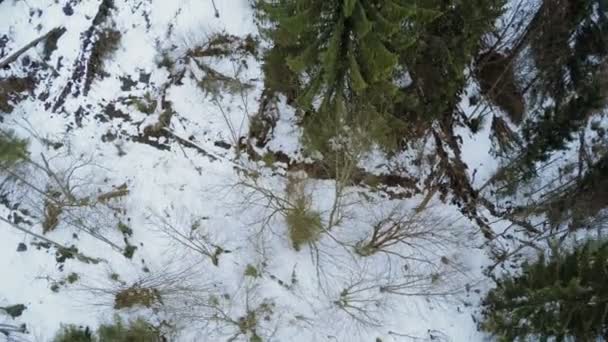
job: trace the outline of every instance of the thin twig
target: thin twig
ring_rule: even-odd
[[[45,237],[39,234],[35,233],[16,224],[3,217],[0,216],[0,220],[8,224],[13,228],[23,232],[31,236],[48,243],[54,246],[58,249],[65,250],[69,250],[69,248],[59,243]],[[78,252],[75,254],[79,260],[91,260],[95,262],[106,261],[102,259],[88,257]]]

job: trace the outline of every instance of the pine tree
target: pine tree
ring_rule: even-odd
[[[291,49],[286,61],[291,70],[297,74],[305,73],[309,78],[298,101],[302,106],[311,106],[316,97],[322,97],[324,102],[331,102],[338,97],[350,97],[354,94],[360,94],[368,88],[384,88],[394,93],[395,88],[391,80],[395,76],[398,59],[397,46],[405,47],[413,42],[412,37],[408,37],[402,29],[408,19],[413,19],[417,9],[403,0],[379,1],[375,0],[282,0],[277,2],[261,2],[260,7],[278,27],[271,34],[275,44],[285,49]]]
[[[455,1],[433,0],[418,1],[410,0],[258,0],[260,17],[273,25],[267,32],[274,45],[265,57],[266,88],[283,93],[305,112],[304,125],[308,137],[322,142],[346,127],[365,131],[372,141],[392,148],[421,120],[429,122],[446,113],[450,114],[455,105],[454,99],[465,84],[464,70],[478,49],[481,37],[491,29],[494,21],[501,11],[503,0],[477,0]]]
[[[501,0],[468,0],[460,1],[424,0],[424,6],[441,14],[438,18],[424,25],[417,25],[415,29],[417,33],[416,44],[411,45],[402,55],[402,64],[406,65],[412,77],[413,86],[407,90],[413,92],[418,101],[404,103],[407,109],[417,120],[428,121],[447,115],[451,115],[466,83],[465,71],[473,59],[476,58],[482,46],[482,38],[494,28],[495,21],[502,13],[505,1]]]
[[[527,180],[535,178],[536,162],[547,162],[555,152],[566,149],[579,132],[585,128],[591,118],[603,111],[608,103],[608,65],[606,61],[608,54],[608,22],[597,19],[597,8],[595,0],[568,1],[562,0],[550,0],[539,8],[534,18],[527,28],[531,59],[534,63],[536,75],[532,83],[522,85],[529,89],[527,97],[535,102],[538,108],[528,108],[527,119],[524,123],[521,131],[525,148],[515,156],[509,170],[515,177]]]
[[[439,12],[418,8],[411,0],[281,0],[277,1],[260,1],[258,5],[267,20],[276,25],[269,34],[275,46],[266,57],[267,83],[276,82],[277,76],[286,81],[291,73],[299,82],[295,101],[299,107],[313,114],[308,118],[309,128],[334,130],[343,125],[369,124],[387,122],[390,110],[400,95],[396,80],[406,77],[406,70],[399,65],[400,53],[415,42],[415,32],[407,27],[412,23],[432,20]],[[285,58],[289,71],[280,65],[281,57]],[[274,70],[275,74],[267,72]]]
[[[533,337],[545,341],[552,337],[561,342],[567,338],[573,338],[577,341],[591,341],[608,338],[608,273],[608,242],[589,241],[568,253],[559,253],[556,247],[549,258],[542,254],[537,261],[531,264],[524,264],[522,275],[505,277],[498,281],[497,288],[489,292],[483,303],[485,319],[482,325],[483,329],[496,335],[502,341],[522,341]]]

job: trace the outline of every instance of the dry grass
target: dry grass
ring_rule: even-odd
[[[63,208],[54,202],[53,201],[45,200],[44,216],[44,220],[42,224],[43,229],[43,233],[47,233],[52,231],[58,227],[59,221],[59,217],[63,212]]]
[[[157,289],[153,288],[135,287],[131,287],[120,291],[116,293],[114,301],[114,309],[130,308],[134,306],[141,306],[149,308],[155,304],[161,302],[161,298],[160,293]]]
[[[318,240],[323,230],[320,214],[310,208],[310,203],[304,198],[299,198],[296,202],[294,207],[289,209],[288,210],[285,217],[289,232],[290,239],[295,250],[300,250],[301,245],[312,243]]]

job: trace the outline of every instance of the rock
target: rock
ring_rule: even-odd
[[[74,11],[70,4],[68,3],[63,7],[63,11],[66,16],[72,16],[74,13]]]
[[[27,251],[27,245],[23,243],[19,243],[17,248],[17,252],[23,252]]]

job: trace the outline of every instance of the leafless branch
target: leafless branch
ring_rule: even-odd
[[[219,266],[219,257],[224,253],[229,252],[214,242],[207,229],[204,225],[205,224],[203,218],[197,217],[192,217],[184,221],[182,218],[177,218],[173,217],[176,213],[172,213],[165,209],[162,215],[151,215],[150,219],[152,226],[178,244],[178,246],[184,247],[210,259],[214,266]]]

